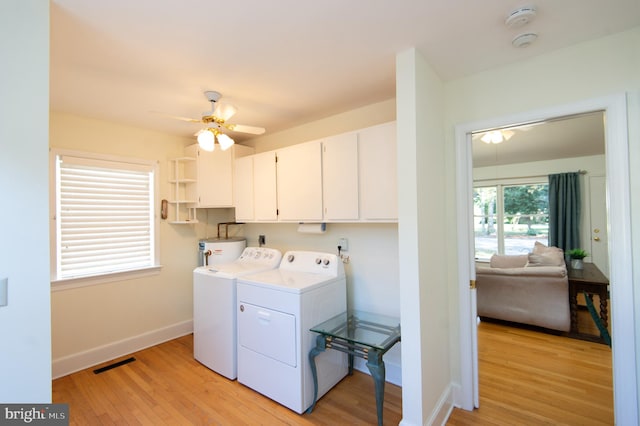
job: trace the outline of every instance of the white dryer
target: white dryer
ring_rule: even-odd
[[[196,268],[193,272],[194,326],[194,358],[212,370],[232,380],[237,378],[237,348],[236,285],[238,277],[257,272],[277,268],[282,257],[281,252],[275,249],[263,247],[249,247],[244,249],[239,258],[232,262],[200,267]]]
[[[315,345],[315,334],[308,330],[312,327],[346,311],[346,282],[343,264],[335,254],[299,251],[289,251],[284,255],[279,268],[238,278],[237,286],[238,312],[238,381],[298,413],[303,413],[313,402],[313,381],[308,356],[309,352]],[[347,355],[338,351],[325,351],[316,357],[318,376],[318,398],[325,393],[346,376],[348,369]]]

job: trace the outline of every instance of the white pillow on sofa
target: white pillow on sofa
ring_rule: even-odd
[[[529,256],[527,266],[561,266],[565,265],[564,252],[559,247],[549,247],[537,241],[536,241],[532,252]]]

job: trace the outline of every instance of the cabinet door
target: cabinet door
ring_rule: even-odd
[[[284,221],[322,221],[322,184],[321,141],[313,141],[285,148],[278,151],[277,178],[278,219]]]
[[[276,168],[276,156],[274,151],[253,155],[253,187],[254,219],[257,221],[277,221],[277,215]]]
[[[199,198],[198,207],[231,207],[233,203],[232,175],[233,173],[233,150],[229,149],[225,151],[218,149],[210,152],[199,149],[198,164],[198,188]]]
[[[235,215],[236,221],[254,221],[254,185],[253,156],[247,156],[235,160],[234,175],[234,193]]]
[[[357,220],[359,216],[358,190],[359,186],[358,175],[358,133],[347,133],[324,140],[322,150],[322,183],[324,210],[324,217],[325,221]]]
[[[360,215],[362,220],[397,221],[397,170],[396,123],[392,122],[359,131],[360,204]]]

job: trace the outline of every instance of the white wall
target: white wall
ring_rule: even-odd
[[[254,147],[256,153],[264,152],[291,145],[368,127],[395,120],[396,116],[395,98],[377,103],[295,127],[284,131],[271,133],[267,132],[262,136],[249,140],[246,144]]]
[[[2,152],[0,156],[0,181],[2,185],[2,198],[0,212],[0,279],[8,277],[8,305],[0,308],[0,403],[51,403],[50,326],[50,308],[48,239],[48,159],[47,155],[48,133],[49,53],[49,0],[9,0],[0,2],[0,55],[3,59],[0,69],[0,141]]]
[[[54,378],[64,375],[192,331],[192,270],[197,264],[198,239],[216,236],[216,223],[233,220],[233,209],[198,210],[199,225],[174,225],[164,220],[160,221],[160,253],[161,271],[157,275],[100,284],[87,287],[54,291],[51,295],[51,316],[53,371]],[[51,112],[50,147],[135,157],[160,161],[160,199],[171,199],[169,180],[168,159],[184,155],[183,147],[194,142],[188,138],[184,139],[151,131],[58,112]],[[232,226],[229,230],[232,236],[238,231]],[[158,202],[156,213],[160,207]]]
[[[451,408],[450,333],[448,304],[447,249],[447,233],[445,215],[446,194],[442,179],[445,174],[444,129],[444,95],[442,83],[421,55],[412,49],[398,54],[396,61],[398,151],[399,223],[399,256],[403,346],[402,360],[403,370],[403,425],[441,424]]]
[[[640,180],[640,132],[637,124],[640,111],[638,92],[640,85],[640,26],[632,30],[574,46],[507,66],[481,73],[446,84],[446,129],[454,129],[456,125],[484,120],[490,120],[519,113],[564,105],[628,91],[632,94],[629,106],[629,163],[632,188],[638,189]],[[632,239],[634,275],[632,284],[636,298],[635,307],[640,301],[640,231],[634,226]],[[631,191],[631,219],[634,224],[640,223],[640,191]],[[452,130],[447,133],[447,156],[449,164],[455,164],[455,136]],[[455,192],[455,166],[447,169],[444,179],[450,191]],[[636,337],[635,346],[639,348],[640,316],[628,320],[635,322]],[[455,199],[447,205],[448,216],[455,218]],[[459,314],[453,301],[451,321],[457,323]],[[455,259],[457,247],[448,247],[448,257]],[[457,279],[449,281],[452,292],[457,292]],[[450,264],[450,276],[456,276],[455,265]],[[453,231],[455,222],[447,226]],[[461,373],[454,368],[454,377]],[[458,300],[456,295],[451,301]]]

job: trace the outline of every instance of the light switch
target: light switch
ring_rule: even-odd
[[[7,305],[8,301],[8,278],[1,278],[0,281],[0,307],[5,306]]]

